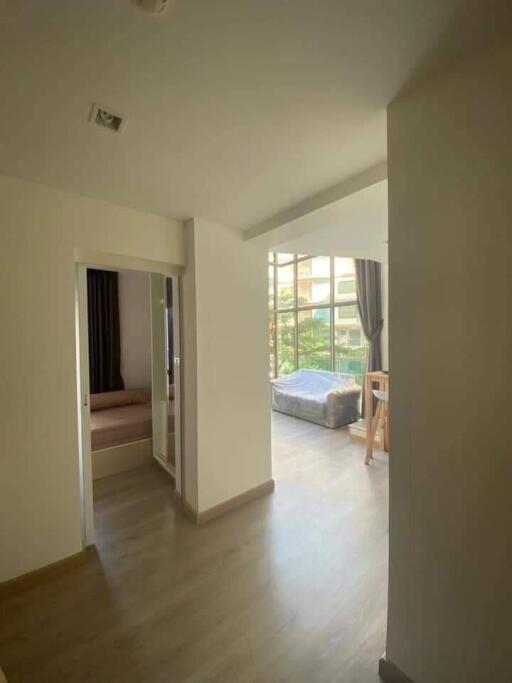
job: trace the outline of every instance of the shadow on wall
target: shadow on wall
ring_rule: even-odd
[[[461,2],[453,9],[451,17],[439,39],[426,51],[423,58],[412,71],[409,77],[395,95],[393,100],[406,94],[417,84],[451,63],[455,63],[466,55],[476,53],[484,49],[491,41],[505,41],[510,39],[510,27],[512,23],[512,3],[508,0],[466,0]]]

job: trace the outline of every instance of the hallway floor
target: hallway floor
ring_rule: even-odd
[[[253,502],[223,518],[196,528],[174,509],[168,479],[156,464],[96,482],[94,492],[99,551],[82,566],[0,604],[0,662],[10,683],[19,681],[63,683],[67,681],[115,682],[218,683],[377,683],[376,666],[385,644],[387,576],[387,455],[378,452],[370,467],[364,467],[364,445],[351,439],[346,429],[330,430],[278,414],[273,415],[274,494]]]

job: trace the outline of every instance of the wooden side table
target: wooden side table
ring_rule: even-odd
[[[389,392],[389,373],[380,370],[367,373],[365,379],[365,413],[367,442],[371,431],[371,424],[373,417],[373,389],[377,388],[382,391]],[[385,451],[389,451],[389,443],[388,430],[385,428],[383,435],[383,446]]]

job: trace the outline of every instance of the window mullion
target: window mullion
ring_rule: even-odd
[[[277,328],[278,320],[277,310],[278,300],[278,292],[277,269],[277,253],[274,252],[273,274],[274,276],[274,291],[273,293],[274,299],[274,358],[275,376],[279,377],[278,354],[278,332]]]
[[[298,271],[297,258],[294,254],[293,273],[294,297],[294,322],[295,326],[294,347],[294,362],[295,370],[299,369],[298,368]]]
[[[325,345],[319,345],[318,352],[320,360],[315,357],[314,361],[308,358],[304,365],[308,367],[310,362],[315,366],[326,367],[325,361],[329,360],[330,369],[335,372],[345,366],[346,359],[350,369],[345,371],[356,372],[358,377],[362,374],[358,369],[353,370],[349,361],[353,358],[357,360],[364,355],[364,349],[359,347],[367,346],[358,313],[357,296],[354,290],[350,271],[343,268],[340,272],[340,284],[336,279],[337,258],[333,256],[323,257],[329,260],[329,299],[327,303],[309,303],[299,302],[299,287],[298,276],[299,264],[315,257],[293,255],[293,259],[281,264],[278,263],[278,254],[274,252],[273,267],[274,286],[273,301],[273,330],[274,340],[273,360],[275,367],[275,377],[280,375],[280,356],[284,349],[279,349],[280,331],[278,327],[282,318],[287,318],[285,327],[286,331],[285,338],[289,339],[290,328],[292,324],[294,336],[290,346],[288,342],[285,348],[287,356],[282,358],[288,373],[292,368],[298,371],[300,351],[305,352],[309,346],[301,346],[299,335],[299,315],[305,316],[309,320],[318,317],[319,320],[330,321],[329,341],[330,345],[329,353],[325,355]],[[280,269],[286,266],[292,270],[292,285],[293,303],[281,309],[279,307],[279,289],[278,284]],[[313,337],[318,326],[312,325]],[[336,348],[338,330],[340,347]],[[314,277],[323,278],[321,271]],[[312,350],[317,347],[313,343]],[[325,330],[320,333],[325,336]],[[311,295],[311,302],[315,298]],[[306,327],[309,335],[309,326]]]
[[[331,322],[330,331],[330,359],[331,371],[335,371],[335,321],[335,310],[334,306],[335,298],[335,283],[334,262],[334,258],[332,255],[330,258],[330,324]]]

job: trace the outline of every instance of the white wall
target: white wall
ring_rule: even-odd
[[[198,511],[198,473],[197,450],[198,434],[197,413],[197,387],[198,379],[197,374],[196,291],[195,238],[194,219],[186,222],[185,231],[187,265],[182,278],[182,308],[181,312],[183,351],[183,384],[182,388],[183,424],[182,430],[184,437],[182,445],[182,458],[184,470],[184,488],[182,495],[185,502],[194,510]]]
[[[3,320],[0,342],[0,581],[33,570],[81,550],[81,537],[77,421],[75,327],[75,295],[76,275],[74,248],[91,250],[178,264],[185,263],[182,225],[171,220],[6,177],[0,177],[0,304]]]
[[[265,248],[243,240],[242,234],[222,226],[195,219],[187,225],[190,252],[184,286],[184,309],[194,313],[194,321],[186,323],[184,330],[186,350],[196,341],[196,366],[191,368],[187,363],[185,374],[185,395],[193,396],[189,384],[196,382],[197,392],[195,409],[197,417],[196,431],[186,445],[194,447],[198,470],[197,509],[203,511],[271,479],[270,416],[268,373],[267,306],[267,254]],[[185,404],[185,420],[189,419],[194,408]]]
[[[511,637],[512,593],[510,586],[512,567],[512,433],[510,422],[512,399],[511,367],[512,349],[512,194],[511,190],[512,136],[512,48],[508,45],[446,70],[393,103],[389,109],[390,311],[391,346],[390,573],[387,657],[417,683],[508,683],[512,680]]]
[[[118,278],[121,351],[121,374],[126,388],[151,388],[151,327],[149,274],[135,271],[120,271]]]

